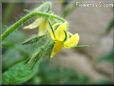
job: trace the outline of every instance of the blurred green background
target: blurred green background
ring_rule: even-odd
[[[113,35],[114,21],[113,14],[114,8],[110,7],[102,7],[98,8],[94,7],[83,7],[75,6],[75,0],[52,0],[53,8],[54,13],[67,19],[69,23],[69,28],[70,32],[75,33],[79,33],[80,37],[80,41],[79,44],[86,44],[90,46],[86,48],[76,49],[62,49],[62,51],[54,58],[50,61],[44,60],[41,64],[37,73],[32,79],[25,83],[28,84],[69,84],[67,83],[74,84],[84,84],[91,83],[98,84],[98,83],[102,84],[113,83],[113,55],[114,51],[113,46]],[[32,34],[36,34],[37,30],[22,30],[23,26],[28,24],[34,21],[35,18],[32,19],[25,23],[10,35],[3,41],[2,56],[2,72],[6,71],[7,69],[18,62],[19,62],[25,59],[32,54],[32,52],[38,44],[32,45],[21,45],[21,42],[32,35]],[[36,7],[40,5],[43,1],[39,1],[36,3],[6,3],[2,3],[2,32],[3,32],[12,24],[18,20],[27,13],[26,10],[31,10]],[[84,1],[79,1],[82,2]]]

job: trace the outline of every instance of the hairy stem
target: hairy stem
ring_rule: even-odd
[[[43,16],[53,18],[55,18],[62,21],[63,22],[64,22],[66,21],[62,18],[56,15],[51,14],[42,12],[38,12],[34,11],[30,13],[23,17],[15,23],[8,28],[1,36],[0,39],[1,37],[3,41],[9,34],[15,30],[22,24],[31,18],[35,16]]]
[[[11,33],[15,30],[22,24],[31,18],[35,16],[43,16],[51,18],[54,18],[62,21],[62,22],[66,21],[64,19],[56,15],[51,14],[48,12],[51,12],[52,8],[51,10],[52,6],[51,2],[46,2],[44,3],[37,8],[32,11],[23,17],[15,23],[8,28],[2,35],[1,33],[0,40],[2,39],[3,40]]]

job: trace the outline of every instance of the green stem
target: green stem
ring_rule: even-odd
[[[34,13],[37,17],[37,15],[40,16],[44,16],[52,18],[55,18],[63,22],[67,21],[66,20],[56,15],[51,14],[49,13],[37,12],[33,12],[33,15]]]
[[[1,35],[0,39],[4,40],[9,34],[15,30],[22,24],[31,18],[35,16],[44,16],[52,18],[55,18],[62,21],[63,22],[64,22],[66,21],[62,18],[56,15],[51,14],[47,13],[41,12],[32,11],[32,12],[23,17],[15,23],[12,25]]]

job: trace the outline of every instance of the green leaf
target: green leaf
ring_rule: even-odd
[[[35,66],[34,66],[30,64],[25,64],[25,62],[21,62],[13,66],[7,71],[3,73],[3,84],[20,84],[25,82],[35,75],[36,72],[38,67],[37,66],[39,65]]]
[[[49,41],[45,43],[45,45],[39,47],[35,53],[34,53],[30,59],[26,64],[23,62],[21,62],[17,64],[12,67],[7,71],[3,73],[3,84],[19,84],[23,83],[27,81],[33,77],[37,71],[39,63],[39,62],[43,60],[43,57],[48,56],[49,58],[52,49],[53,47],[53,42],[49,40],[47,40]]]

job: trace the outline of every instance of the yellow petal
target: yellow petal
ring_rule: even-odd
[[[61,41],[63,41],[64,40],[66,36],[64,31],[65,31],[67,27],[67,23],[66,22],[62,24],[55,30],[55,34],[56,40]]]
[[[40,24],[39,29],[38,35],[44,35],[46,33],[49,26],[48,27],[48,22],[49,21],[45,20]]]
[[[65,22],[64,23],[60,25],[57,29],[60,29],[67,30],[68,24],[69,23]]]
[[[79,37],[78,33],[74,35],[70,38],[68,39],[64,42],[64,47],[67,48],[74,47],[78,44],[79,40],[80,37]]]
[[[52,59],[55,55],[56,54],[59,52],[62,47],[62,42],[58,41],[55,42],[51,55],[51,57]]]
[[[61,41],[63,41],[65,38],[65,34],[64,30],[60,29],[58,29],[55,33],[56,40]]]
[[[42,23],[43,19],[41,18],[37,18],[39,19],[36,19],[33,23],[28,25],[23,28],[24,29],[33,29],[37,27]]]

